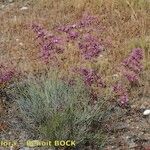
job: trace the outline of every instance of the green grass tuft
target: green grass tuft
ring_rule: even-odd
[[[80,80],[77,80],[75,85],[70,86],[63,81],[58,79],[57,74],[51,72],[50,77],[46,78],[34,79],[30,80],[23,85],[19,84],[14,88],[14,92],[16,93],[17,97],[17,102],[21,113],[25,121],[28,125],[34,123],[37,127],[37,131],[41,133],[43,137],[52,140],[69,140],[67,139],[76,140],[77,146],[81,147],[84,146],[87,142],[91,145],[95,145],[101,147],[104,143],[105,135],[100,127],[100,124],[106,116],[106,112],[105,103],[105,99],[99,99],[96,104],[91,104],[91,100],[90,95],[88,90]]]

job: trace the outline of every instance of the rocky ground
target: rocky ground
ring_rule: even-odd
[[[115,117],[116,112],[122,113],[118,119],[117,117],[117,120],[113,119],[107,124],[109,125],[105,126],[106,131],[110,133],[107,140],[106,141],[106,145],[108,145],[104,148],[107,150],[149,150],[150,148],[150,115],[144,115],[143,113],[148,107],[150,103],[149,98],[146,98],[139,100],[139,103],[135,105],[131,105],[131,108],[125,109],[116,106],[112,112],[112,118]],[[46,150],[50,150],[50,148],[43,147],[41,148],[31,148],[25,147],[25,141],[35,138],[31,131],[28,130],[23,122],[23,120],[18,116],[18,112],[16,108],[16,104],[13,102],[14,103],[9,103],[1,105],[1,115],[0,130],[1,136],[1,140],[4,140],[17,141],[18,145],[12,148],[11,150],[18,150],[16,149],[23,150],[42,150],[42,149]],[[4,148],[1,147],[2,150],[8,150],[11,148]]]

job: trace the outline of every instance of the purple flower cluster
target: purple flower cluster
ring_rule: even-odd
[[[131,53],[122,63],[123,67],[124,67],[122,71],[123,75],[128,79],[130,83],[135,83],[139,81],[139,75],[143,68],[142,64],[141,63],[142,58],[143,60],[143,56],[142,49],[138,48],[134,48],[136,49],[133,49]]]
[[[92,23],[93,18],[91,17],[85,17],[87,18],[83,18],[78,22],[74,24],[70,25],[63,26],[58,28],[58,30],[67,34],[67,41],[71,40],[75,40],[82,34],[79,33],[79,29],[82,28],[86,27]]]
[[[141,61],[143,58],[143,54],[142,49],[138,48],[134,48],[136,49],[133,49],[131,53],[122,63],[121,72],[123,76],[127,78],[127,79],[131,84],[136,83],[140,82],[139,81],[139,75],[142,70],[143,66],[142,67]],[[113,91],[118,95],[119,99],[119,100],[123,106],[124,105],[127,104],[128,100],[128,94],[126,88],[120,83],[116,83],[113,87]]]
[[[81,51],[81,55],[82,55],[84,59],[88,59],[89,60],[93,58],[98,57],[101,52],[103,51],[103,47],[100,41],[96,37],[92,36],[92,33],[89,33],[94,30],[91,30],[91,28],[89,32],[88,27],[90,27],[94,24],[97,23],[97,17],[89,15],[88,13],[87,13],[83,15],[83,16],[80,20],[73,24],[64,26],[58,27],[56,32],[55,35],[49,32],[39,25],[34,23],[32,26],[33,31],[37,34],[36,39],[40,40],[39,41],[39,44],[41,48],[41,56],[47,63],[49,60],[49,58],[53,58],[54,55],[55,57],[55,53],[63,53],[64,50],[67,46],[67,42],[71,42],[74,41],[78,44],[79,48]],[[63,34],[61,33],[65,33],[65,35]]]
[[[126,70],[122,72],[124,73],[123,74],[127,79],[130,83],[138,83],[139,81],[139,75],[132,71]]]
[[[72,24],[74,25],[70,25],[59,27],[58,30],[59,31],[66,33],[67,37],[67,40],[65,41],[69,42],[71,40],[76,40],[79,36],[80,35],[78,29],[78,25],[76,24]]]
[[[91,16],[87,14],[85,14],[82,19],[77,22],[77,23],[70,25],[59,27],[58,30],[63,32],[67,34],[67,41],[73,40],[77,40],[78,46],[79,44],[79,48],[81,51],[81,53],[84,58],[85,59],[89,59],[89,60],[93,58],[98,57],[101,52],[103,51],[103,47],[100,41],[95,37],[90,34],[86,34],[90,32],[88,31],[87,30],[85,35],[85,33],[80,33],[80,29],[83,28],[85,28],[91,26],[95,21],[96,23],[96,18],[95,16]]]
[[[41,56],[45,62],[48,62],[48,59],[53,57],[55,54],[56,53],[63,53],[64,49],[62,45],[63,45],[62,38],[49,33],[44,29],[41,26],[34,24],[32,26],[33,31],[37,34],[37,37],[39,40],[40,41],[39,44],[41,48]]]
[[[69,31],[68,34],[68,39],[74,40],[78,38],[79,37],[79,33],[76,31]]]
[[[104,87],[102,88],[106,87],[106,85],[102,79],[99,75],[97,75],[96,71],[92,70],[93,69],[79,68],[81,69],[76,69],[78,73],[82,76],[84,81],[87,86],[92,86],[94,84],[98,86],[99,87]]]
[[[13,77],[15,73],[15,70],[13,69],[9,69],[5,67],[2,65],[0,67],[1,71],[0,69],[0,84],[2,84],[6,82],[9,82]]]
[[[80,42],[79,43],[79,48],[81,51],[82,56],[86,59],[90,60],[90,59],[98,57],[101,52],[103,51],[103,47],[100,43],[100,41],[98,41],[98,39],[89,34],[88,34],[84,36],[82,41]]]
[[[45,40],[47,40],[49,38],[53,37],[53,34],[50,33],[45,29],[41,26],[37,24],[33,23],[32,25],[32,29],[36,34],[36,36],[37,34],[36,39],[40,39],[41,42],[45,42]]]
[[[129,100],[127,91],[126,90],[121,83],[115,83],[117,84],[113,85],[113,90],[117,95],[119,99],[119,101],[121,104],[122,105],[126,105],[127,104]]]
[[[98,38],[97,34],[94,34],[97,29],[98,28],[91,28],[96,26],[90,26],[92,25],[96,22],[97,23],[96,17],[91,16],[86,14],[83,18],[76,23],[71,25],[62,26],[58,28],[57,27],[57,32],[54,34],[50,33],[47,31],[42,27],[36,24],[33,24],[32,27],[33,30],[36,34],[37,35],[36,39],[38,39],[41,50],[41,57],[45,60],[43,61],[49,62],[49,60],[56,60],[55,62],[57,61],[57,57],[55,57],[55,54],[59,54],[64,52],[64,49],[68,47],[68,42],[70,42],[79,48],[80,52],[79,52],[83,57],[85,59],[90,61],[94,58],[96,58],[103,52],[104,48],[109,47],[106,45],[112,43],[108,39],[108,43],[106,40]],[[127,78],[127,79],[131,84],[135,83],[139,83],[139,77],[141,70],[142,72],[143,67],[141,62],[143,58],[143,54],[142,49],[138,48],[134,48],[131,53],[121,64],[121,69],[120,71],[123,76]],[[106,87],[106,83],[102,80],[101,76],[99,76],[95,70],[84,68],[78,68],[74,69],[74,71],[82,76],[83,79],[85,84],[89,87],[93,86],[104,88]],[[127,89],[125,88],[121,82],[120,83],[116,83],[113,87],[113,91],[118,96],[120,104],[122,105],[126,105],[129,101]],[[72,79],[63,79],[67,84],[71,86],[75,84],[75,81]],[[7,80],[12,74],[12,72],[7,72],[9,73],[5,73],[5,77],[1,78],[0,77],[0,82],[3,80]],[[92,93],[91,95],[92,99],[96,99],[98,95]],[[53,59],[48,59],[50,58],[55,58]]]
[[[54,38],[48,39],[50,40],[46,42],[41,45],[41,57],[45,59],[46,60],[48,60],[49,57],[53,58],[51,57],[53,57],[55,53],[60,53],[58,54],[63,53],[64,49],[65,48],[61,47],[61,38],[56,37],[52,37]]]

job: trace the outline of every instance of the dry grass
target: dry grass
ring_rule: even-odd
[[[149,16],[150,12],[150,2],[147,0],[104,0],[69,0],[45,0],[35,1],[31,0],[23,1],[16,0],[13,4],[8,4],[1,2],[0,5],[5,4],[4,8],[0,9],[0,33],[1,31],[0,40],[0,63],[4,63],[10,66],[16,66],[20,70],[25,73],[32,73],[40,70],[44,68],[44,65],[37,58],[38,52],[39,50],[35,43],[33,33],[30,27],[32,22],[37,22],[39,23],[49,30],[50,30],[60,24],[64,24],[68,23],[73,22],[81,17],[84,12],[89,12],[92,14],[97,15],[100,20],[102,25],[106,28],[104,33],[99,32],[98,34],[105,39],[111,40],[112,46],[107,53],[101,62],[101,67],[100,71],[104,74],[108,76],[115,73],[114,67],[116,67],[120,61],[126,57],[131,50],[131,48],[138,46],[143,47],[145,56],[144,61],[145,70],[144,73],[145,82],[149,81],[148,80],[148,69],[150,66],[150,61],[149,40],[150,32],[149,28],[150,24]],[[24,6],[28,6],[28,10],[21,10],[19,9]],[[69,60],[66,65],[66,66],[70,64]]]
[[[6,8],[0,9],[0,28],[1,34],[0,38],[1,46],[0,44],[1,57],[1,61],[11,62],[10,60],[17,62],[20,67],[26,70],[32,70],[36,68],[37,63],[35,59],[38,50],[35,46],[33,38],[33,34],[30,29],[29,26],[31,22],[35,21],[40,23],[47,28],[50,29],[58,24],[64,23],[71,22],[75,20],[81,16],[84,11],[89,11],[93,14],[98,15],[103,23],[107,28],[107,32],[105,37],[109,37],[112,39],[115,46],[115,50],[111,49],[111,58],[119,60],[127,54],[130,49],[127,47],[133,47],[135,39],[140,38],[144,43],[149,37],[149,28],[150,23],[149,18],[149,12],[150,4],[148,0],[137,0],[139,1],[131,0],[125,0],[121,1],[117,0],[106,1],[102,0],[69,0],[60,0],[62,1],[54,0],[46,0],[34,1],[30,0],[28,1],[24,1],[21,3],[17,1],[11,5],[6,5]],[[26,6],[30,8],[27,10],[20,10],[21,6]],[[147,58],[148,60],[149,55],[146,51]],[[16,41],[17,38],[20,41]]]

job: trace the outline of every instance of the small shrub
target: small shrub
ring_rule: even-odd
[[[108,113],[105,107],[105,99],[98,99],[96,103],[91,103],[92,99],[90,93],[83,82],[77,79],[76,78],[75,84],[71,85],[67,84],[62,80],[58,78],[57,74],[51,73],[49,78],[40,78],[40,80],[30,80],[23,85],[19,84],[13,90],[16,94],[18,100],[17,101],[19,108],[24,119],[28,124],[28,125],[33,123],[37,126],[38,132],[40,131],[44,137],[53,140],[64,140],[71,139],[76,141],[77,146],[81,147],[87,142],[93,145],[100,147],[104,144],[104,134],[102,129],[100,129],[100,124]]]

